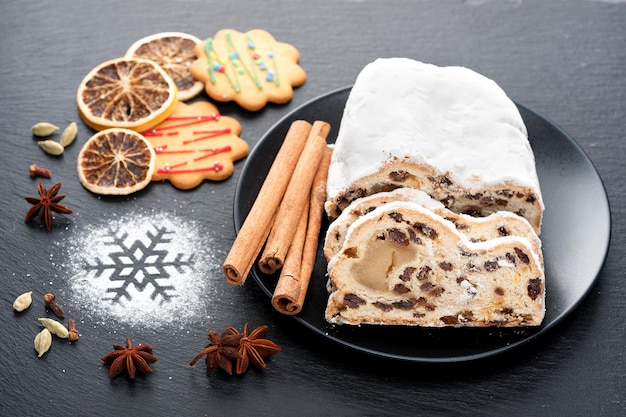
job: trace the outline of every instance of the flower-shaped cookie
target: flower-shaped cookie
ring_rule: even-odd
[[[249,150],[248,144],[238,136],[241,131],[240,123],[233,118],[220,115],[217,108],[212,103],[199,101],[192,104],[178,103],[172,114],[162,123],[142,134],[152,145],[156,154],[156,163],[152,181],[168,180],[178,189],[190,189],[199,185],[204,179],[216,181],[224,180],[232,175],[235,161],[245,157]]]
[[[293,95],[293,88],[302,85],[306,80],[306,75],[303,69],[298,65],[299,53],[295,47],[287,43],[277,42],[271,34],[263,30],[253,30],[243,33],[230,29],[222,29],[214,36],[196,46],[195,51],[197,58],[191,66],[190,71],[194,78],[205,83],[205,90],[212,99],[223,102],[234,101],[247,110],[254,111],[262,109],[268,102],[282,104],[290,101]]]

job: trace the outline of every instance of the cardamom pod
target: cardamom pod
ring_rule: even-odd
[[[69,338],[69,332],[67,328],[63,324],[56,320],[48,318],[38,318],[38,321],[47,329],[53,334],[61,338]]]
[[[32,302],[32,291],[30,291],[22,294],[18,296],[15,300],[13,304],[13,308],[18,312],[24,311],[25,310],[31,306]]]
[[[38,142],[38,143],[42,150],[48,154],[57,156],[62,154],[64,150],[64,147],[59,143],[52,140],[46,140]]]
[[[34,135],[40,137],[46,137],[59,130],[59,127],[53,124],[46,122],[41,122],[31,126],[31,130]]]
[[[71,122],[64,130],[60,138],[60,145],[64,147],[66,147],[70,145],[75,139],[77,135],[78,129],[77,130],[77,125],[75,122]]]
[[[34,340],[34,347],[38,354],[38,357],[42,357],[44,353],[50,349],[52,342],[52,335],[50,331],[45,327],[41,332],[37,334]]]

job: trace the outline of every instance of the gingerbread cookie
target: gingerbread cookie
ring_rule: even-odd
[[[299,53],[295,47],[287,43],[277,42],[271,34],[263,30],[253,30],[243,33],[230,29],[222,29],[213,37],[206,40],[195,47],[196,59],[189,69],[194,78],[204,83],[207,94],[216,101],[234,101],[247,110],[256,111],[264,107],[268,102],[282,104],[290,101],[293,95],[293,88],[302,85],[306,79],[305,71],[298,65]]]
[[[174,187],[181,189],[190,189],[196,187],[204,180],[221,181],[231,176],[234,168],[233,162],[247,156],[249,149],[248,144],[238,136],[242,130],[238,121],[231,117],[221,116],[213,104],[201,101],[190,104],[179,102],[171,115],[162,123],[142,134],[152,145],[156,154],[156,162],[152,181],[169,180]]]

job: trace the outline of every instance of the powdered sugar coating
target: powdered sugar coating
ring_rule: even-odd
[[[329,199],[347,189],[357,180],[380,170],[386,162],[397,158],[420,164],[425,163],[449,174],[452,181],[470,188],[478,188],[482,185],[503,184],[507,181],[532,188],[540,196],[533,152],[528,141],[526,127],[515,105],[495,82],[469,69],[461,67],[440,67],[405,58],[377,59],[364,68],[357,79],[346,104],[334,150],[327,185]]]

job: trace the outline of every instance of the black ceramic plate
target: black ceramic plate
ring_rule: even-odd
[[[580,147],[563,131],[546,119],[519,104],[519,109],[528,129],[530,141],[535,154],[538,174],[546,207],[542,229],[542,237],[546,272],[546,314],[543,326],[536,328],[447,328],[439,329],[392,326],[351,326],[331,325],[325,321],[323,315],[327,299],[325,271],[326,263],[322,254],[323,239],[328,223],[323,224],[317,258],[304,308],[295,319],[322,336],[349,347],[380,356],[418,362],[450,362],[471,360],[496,354],[513,348],[531,340],[553,327],[576,307],[592,287],[606,257],[610,236],[610,214],[606,192],[596,169]],[[239,230],[249,211],[292,121],[302,119],[309,121],[324,120],[333,126],[327,142],[334,142],[350,87],[328,93],[303,105],[283,118],[266,133],[248,157],[235,195],[234,212],[235,228]],[[270,299],[278,277],[263,275],[255,266],[250,273]]]

